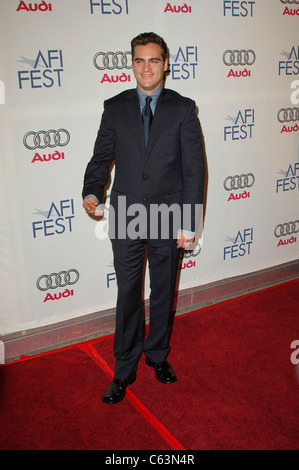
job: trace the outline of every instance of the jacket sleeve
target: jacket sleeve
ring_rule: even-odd
[[[97,136],[94,147],[93,155],[86,168],[82,193],[83,200],[87,195],[91,194],[95,195],[100,202],[102,202],[105,188],[109,180],[110,170],[111,165],[115,157],[115,127],[113,123],[113,115],[111,110],[105,101],[104,105],[104,109],[99,130]]]
[[[202,208],[204,192],[205,170],[205,163],[203,146],[201,129],[199,121],[195,111],[195,103],[191,100],[180,130],[181,151],[182,161],[183,181],[184,189],[183,204],[186,205],[183,209],[183,216],[186,214],[185,218],[183,217],[183,224],[182,229],[188,231],[195,232],[198,230]]]

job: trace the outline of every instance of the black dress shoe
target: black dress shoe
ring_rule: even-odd
[[[153,362],[147,358],[145,360],[146,364],[155,369],[155,377],[161,382],[165,384],[168,384],[173,383],[177,381],[177,379],[176,375],[173,370],[169,364],[166,360],[161,362]]]
[[[102,398],[102,401],[108,404],[114,404],[118,403],[124,398],[126,394],[126,390],[127,386],[132,384],[136,379],[136,375],[134,375],[127,380],[115,379],[111,382]]]

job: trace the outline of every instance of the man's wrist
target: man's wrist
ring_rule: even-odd
[[[91,194],[90,194],[86,196],[85,195],[84,200],[85,200],[90,197],[91,197],[96,200],[96,201],[99,205],[99,200],[98,199],[95,195]]]

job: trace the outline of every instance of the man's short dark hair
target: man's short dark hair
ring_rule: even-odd
[[[150,43],[154,43],[158,44],[161,48],[161,52],[163,59],[164,63],[168,55],[168,49],[166,44],[162,37],[161,37],[155,33],[151,32],[146,32],[140,34],[134,38],[131,42],[131,46],[132,58],[134,58],[134,55],[135,47],[139,45],[146,45]]]

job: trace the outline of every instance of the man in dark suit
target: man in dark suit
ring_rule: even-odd
[[[114,347],[115,361],[114,379],[110,384],[102,399],[106,403],[115,404],[124,398],[127,386],[136,380],[137,365],[143,348],[146,364],[155,369],[155,377],[161,382],[167,384],[175,382],[178,378],[167,360],[170,349],[169,344],[172,312],[180,250],[188,247],[194,240],[194,235],[198,227],[203,198],[205,168],[201,132],[193,101],[163,87],[164,75],[168,68],[168,51],[164,40],[154,33],[143,33],[132,40],[132,67],[137,83],[137,89],[127,90],[106,101],[100,127],[95,144],[93,156],[86,168],[83,192],[83,205],[88,214],[102,214],[98,207],[104,197],[104,189],[108,181],[111,164],[115,160],[115,174],[110,200],[109,223],[109,234],[112,244],[118,288]],[[150,319],[149,332],[143,346],[143,326],[142,287],[144,263],[146,252],[149,266],[150,286]]]

